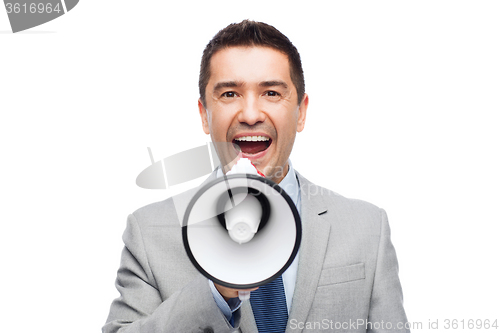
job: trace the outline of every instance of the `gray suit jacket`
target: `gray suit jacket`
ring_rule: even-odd
[[[310,182],[297,173],[301,191],[303,235],[300,251],[296,285],[290,312],[287,332],[410,332],[402,327],[406,322],[395,250],[390,240],[390,232],[386,214],[383,210],[363,201],[348,199]],[[180,224],[171,198],[139,209],[129,216],[123,239],[125,245],[115,286],[122,296],[113,301],[107,322],[103,328],[104,333],[119,332],[183,333],[190,332],[235,332],[252,333],[257,331],[250,303],[246,301],[235,314],[235,329],[230,325],[215,303],[206,278],[201,275],[190,262],[183,247]]]

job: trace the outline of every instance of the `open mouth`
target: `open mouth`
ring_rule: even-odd
[[[237,150],[245,154],[253,155],[259,153],[268,149],[272,142],[272,139],[266,136],[244,136],[233,139],[233,143]]]

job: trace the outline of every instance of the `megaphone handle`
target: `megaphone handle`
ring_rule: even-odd
[[[238,291],[238,295],[240,300],[242,301],[249,300],[250,298],[250,291]]]

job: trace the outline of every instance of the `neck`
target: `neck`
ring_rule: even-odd
[[[270,175],[269,173],[269,176],[267,172],[265,172],[267,178],[279,184],[285,177],[288,173],[290,167],[288,161],[287,161],[285,165],[281,167],[276,167],[274,171]]]

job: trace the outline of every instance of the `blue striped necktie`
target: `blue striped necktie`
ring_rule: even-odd
[[[288,318],[288,314],[282,276],[279,277],[267,284],[260,287],[256,290],[251,292],[250,300],[255,319],[259,333],[283,333],[286,329]]]

